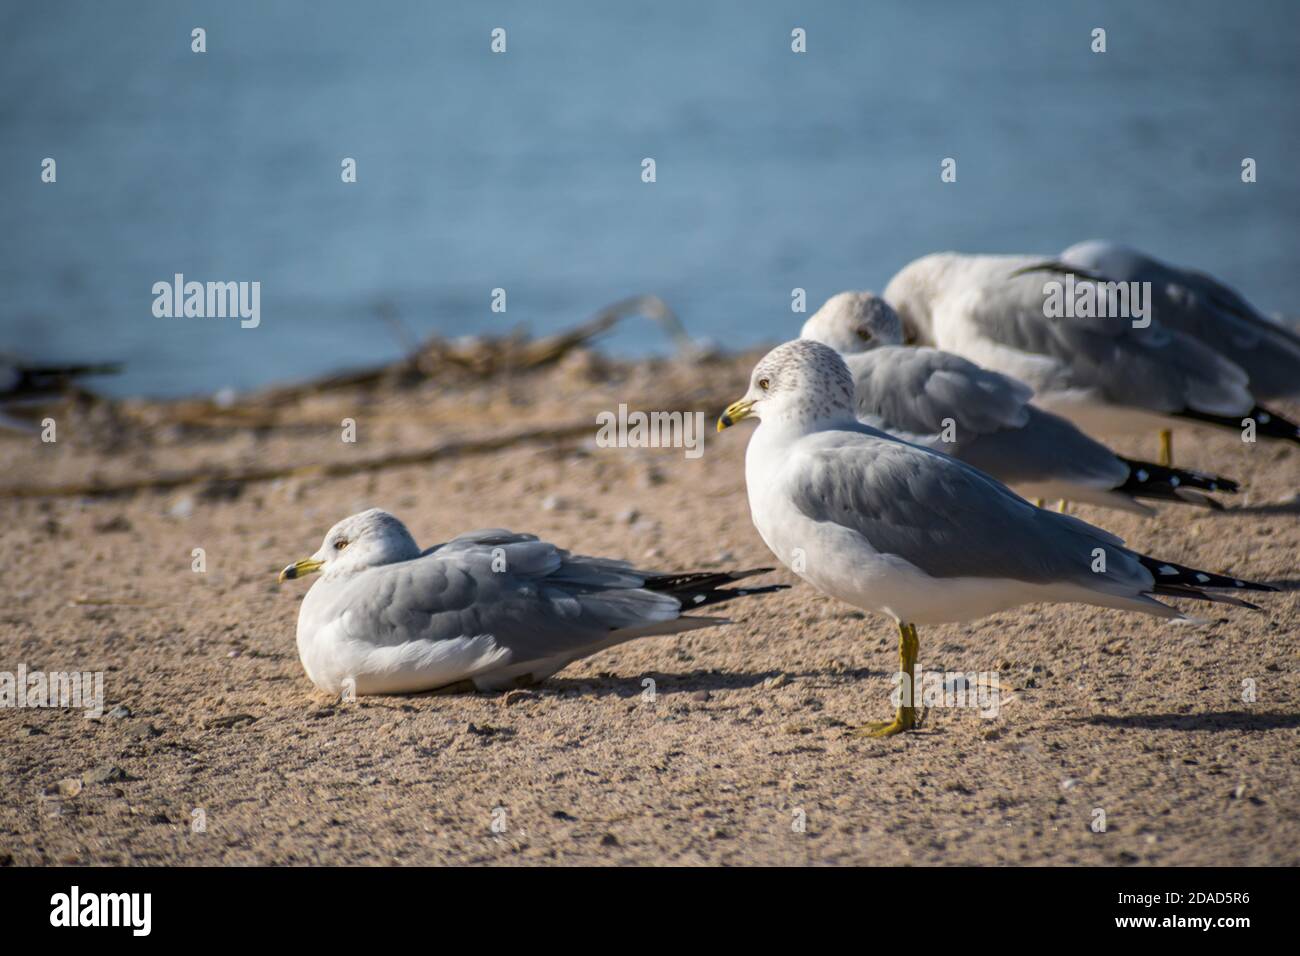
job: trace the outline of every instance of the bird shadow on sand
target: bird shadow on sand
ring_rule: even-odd
[[[818,686],[826,682],[854,681],[873,676],[880,676],[885,672],[859,668],[846,670],[801,672],[776,670],[749,672],[702,670],[669,673],[653,671],[638,675],[587,678],[556,676],[528,689],[536,693],[575,693],[595,697],[610,696],[630,698],[642,695],[648,687],[642,683],[648,678],[654,681],[655,693],[660,696],[748,689],[761,686],[767,681],[784,677],[787,682],[816,681]]]
[[[767,681],[785,677],[781,686],[802,680],[809,689],[830,683],[851,682],[871,677],[888,676],[886,672],[862,668],[828,671],[795,671],[771,670],[755,672],[727,672],[700,669],[683,672],[650,671],[639,675],[616,675],[585,677],[554,676],[539,684],[523,686],[515,689],[530,695],[559,697],[580,696],[596,698],[613,697],[628,699],[642,696],[649,688],[645,680],[654,680],[654,693],[658,696],[751,689],[762,685]],[[469,687],[455,686],[438,690],[405,695],[404,699],[454,697],[500,697],[512,691],[476,691]]]
[[[1273,515],[1300,514],[1300,496],[1290,501],[1249,505],[1226,506],[1219,514],[1224,515],[1260,516]]]
[[[1300,713],[1233,711],[1217,711],[1197,714],[1172,714],[1168,713],[1148,714],[1098,715],[1075,718],[1072,723],[1124,729],[1198,731],[1219,731],[1287,729],[1300,727]]]
[[[1300,591],[1300,579],[1292,578],[1288,579],[1284,579],[1262,582],[1282,592]]]

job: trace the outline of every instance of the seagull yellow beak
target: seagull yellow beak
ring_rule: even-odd
[[[729,405],[717,422],[717,431],[720,432],[742,420],[751,416],[754,403],[752,400],[742,399]]]
[[[324,562],[319,560],[309,558],[298,561],[279,572],[278,581],[283,582],[287,580],[301,578],[317,571],[323,566]]]

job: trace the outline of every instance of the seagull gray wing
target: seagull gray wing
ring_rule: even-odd
[[[710,622],[708,618],[681,618],[682,604],[676,597],[644,588],[652,574],[634,569],[626,562],[573,555],[531,535],[495,530],[464,534],[412,560],[379,566],[358,573],[329,592],[329,605],[315,609],[324,619],[337,620],[352,639],[379,646],[393,646],[417,640],[434,642],[485,636],[495,647],[510,654],[501,664],[574,656],[613,642],[618,633],[634,636],[675,632]]]
[[[1038,379],[1029,381],[1037,393],[1076,390],[1093,393],[1112,404],[1137,407],[1161,414],[1174,414],[1190,410],[1215,415],[1235,415],[1250,411],[1254,404],[1244,370],[1191,337],[1152,321],[1146,328],[1134,328],[1129,320],[1113,317],[1046,317],[1043,274],[1011,275],[1017,260],[1006,262],[1006,279],[993,278],[977,288],[944,297],[935,309],[935,324],[965,323],[992,345],[1046,360],[1037,363]]]
[[[1300,335],[1266,318],[1233,288],[1203,272],[1173,267],[1133,249],[1111,242],[1092,240],[1071,246],[1060,257],[1063,267],[1085,270],[1112,281],[1151,283],[1152,317],[1163,325],[1193,336],[1242,367],[1250,377],[1250,388],[1258,397],[1300,396]]]
[[[858,417],[902,437],[942,434],[951,421],[953,441],[942,445],[924,444],[958,458],[1008,484],[1065,481],[1112,488],[1124,482],[1129,468],[1109,449],[1088,437],[1070,422],[1030,405],[1033,389],[1018,380],[981,367],[957,355],[932,348],[886,347],[845,357],[854,377]]]
[[[1072,517],[1035,508],[990,477],[961,462],[926,449],[874,435],[864,426],[861,433],[847,429],[823,432],[804,440],[788,466],[786,479],[797,509],[814,521],[832,523],[861,536],[876,553],[900,557],[931,577],[1010,579],[1033,583],[1077,581],[1096,588],[1097,578],[1092,569],[1097,547],[1105,551],[1108,579],[1145,589],[1152,579],[1117,537]]]
[[[1094,440],[1069,421],[1052,413],[1030,406],[1028,419],[1022,428],[989,433],[959,446],[958,458],[1010,485],[1061,481],[1107,489],[1115,488],[1127,480],[1130,467],[1105,445]]]
[[[957,355],[932,348],[889,346],[844,357],[854,377],[856,410],[860,417],[880,419],[885,430],[918,435],[942,433],[952,422],[958,441],[1010,428],[1020,428],[1028,419],[1032,388],[1014,379],[981,367]]]

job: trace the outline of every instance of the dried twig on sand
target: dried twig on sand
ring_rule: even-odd
[[[574,328],[534,340],[519,332],[504,337],[473,337],[455,341],[433,336],[399,360],[381,365],[326,374],[308,381],[273,387],[228,402],[205,398],[180,400],[161,406],[153,404],[143,409],[124,407],[124,413],[151,426],[162,423],[199,428],[268,428],[307,424],[295,417],[291,423],[285,415],[304,399],[340,390],[412,385],[431,379],[462,381],[530,371],[552,365],[629,317],[639,314],[661,325],[682,355],[694,354],[695,344],[674,312],[661,298],[649,294],[634,296],[615,302]]]
[[[586,321],[570,330],[533,340],[517,332],[505,337],[476,337],[454,341],[435,336],[400,360],[380,366],[332,374],[308,382],[271,388],[257,395],[259,403],[278,405],[330,390],[392,383],[413,382],[451,373],[478,378],[489,378],[504,373],[534,370],[555,363],[572,351],[607,331],[623,319],[635,315],[642,315],[660,324],[682,353],[688,353],[695,347],[677,316],[663,300],[653,295],[637,295],[611,304]]]
[[[216,428],[308,428],[321,424],[296,414],[300,401],[333,390],[369,388],[451,374],[458,379],[486,379],[550,366],[628,316],[640,314],[661,324],[683,353],[691,355],[696,347],[671,309],[655,295],[639,295],[614,303],[573,329],[532,341],[519,334],[501,338],[478,338],[451,342],[435,337],[399,361],[382,366],[325,376],[309,382],[272,388],[231,401],[189,399],[163,403],[106,402],[122,417],[144,427],[167,425]],[[0,498],[22,498],[123,495],[143,491],[162,491],[192,484],[232,486],[292,477],[337,477],[435,461],[454,456],[486,453],[522,443],[561,441],[593,433],[591,417],[565,424],[500,432],[483,437],[451,440],[424,447],[351,460],[280,466],[229,467],[206,466],[119,480],[92,479],[58,485],[18,485],[0,489]],[[654,401],[652,407],[714,408],[727,396],[697,395]]]

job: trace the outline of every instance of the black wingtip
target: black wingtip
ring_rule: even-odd
[[[1170,467],[1143,460],[1117,456],[1130,470],[1124,484],[1115,489],[1140,497],[1176,499],[1181,491],[1189,488],[1216,493],[1236,493],[1240,487],[1236,480],[1222,476],[1200,471]]]
[[[734,593],[738,596],[750,596],[758,594],[773,593],[778,591],[791,589],[791,585],[783,584],[778,584],[774,585],[768,585],[754,588],[723,589],[718,593]]]
[[[1240,432],[1243,427],[1243,420],[1250,420],[1254,422],[1256,436],[1300,443],[1300,426],[1277,412],[1257,404],[1246,415],[1230,416],[1218,415],[1187,409],[1173,413],[1173,417],[1183,418],[1188,420],[1230,429]]]
[[[683,592],[709,591],[715,589],[723,584],[771,572],[774,568],[766,567],[742,570],[689,572],[650,575],[646,577],[644,586],[649,590],[677,595]]]
[[[1183,588],[1195,591],[1210,590],[1276,592],[1277,587],[1232,576],[1209,572],[1139,554],[1138,560],[1154,579],[1157,589],[1161,587]]]
[[[733,580],[737,580],[753,576],[769,573],[776,569],[773,567],[763,567],[727,572]]]
[[[716,589],[691,593],[687,592],[679,592],[672,594],[680,602],[683,613],[723,603],[738,598],[767,594],[789,589],[790,585],[779,584],[748,588],[736,588]]]
[[[1263,611],[1261,607],[1238,597],[1201,590],[1190,586],[1168,585],[1155,584],[1149,593],[1158,596],[1197,600],[1243,608],[1255,611]]]

